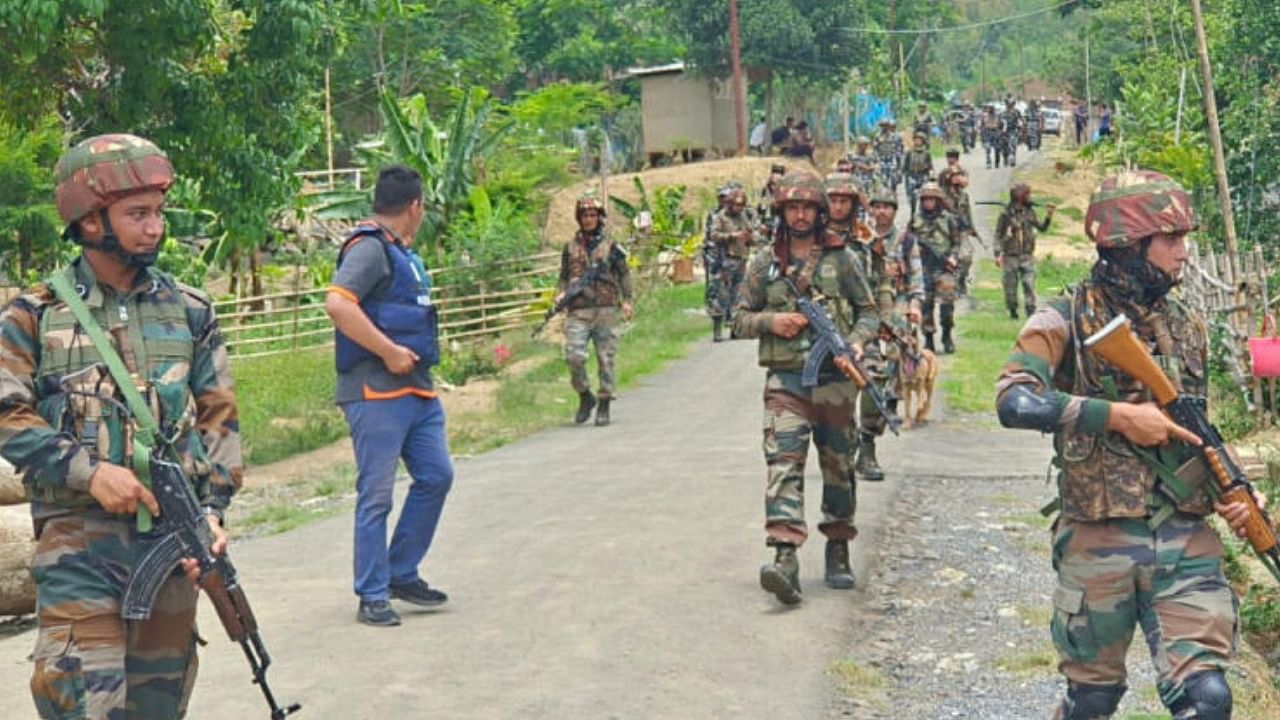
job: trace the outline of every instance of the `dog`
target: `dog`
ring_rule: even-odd
[[[1056,178],[1061,178],[1070,176],[1074,173],[1075,167],[1075,163],[1060,160],[1054,163],[1054,174]]]
[[[912,334],[902,339],[899,346],[901,357],[895,382],[895,391],[899,398],[899,411],[903,421],[903,429],[909,429],[914,425],[923,425],[927,423],[939,369],[935,354],[930,350],[919,347],[918,337]]]

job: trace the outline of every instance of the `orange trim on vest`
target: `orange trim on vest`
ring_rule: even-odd
[[[435,399],[439,396],[436,391],[432,390],[409,387],[403,388],[397,390],[384,392],[372,390],[366,383],[363,388],[363,400],[388,400],[397,399],[411,395],[417,396],[426,399]]]

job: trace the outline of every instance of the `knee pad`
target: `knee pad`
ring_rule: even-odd
[[[1233,700],[1231,691],[1222,671],[1213,670],[1192,674],[1183,684],[1183,696],[1168,706],[1176,720],[1229,720],[1232,714]]]
[[[1073,684],[1069,688],[1061,710],[1061,720],[1100,720],[1110,718],[1114,713],[1127,689],[1127,685],[1103,685]]]

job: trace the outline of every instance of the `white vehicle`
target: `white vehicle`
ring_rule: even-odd
[[[1062,121],[1062,110],[1053,108],[1045,108],[1041,110],[1044,121],[1043,132],[1046,134],[1051,134],[1056,136],[1060,136]]]

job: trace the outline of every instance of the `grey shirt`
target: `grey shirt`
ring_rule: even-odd
[[[350,371],[337,373],[335,403],[340,404],[365,400],[388,399],[410,395],[435,397],[429,366],[421,365],[407,375],[395,375],[388,371],[380,359],[372,358],[360,363]],[[355,241],[347,248],[331,282],[331,287],[351,298],[361,301],[370,295],[388,288],[391,281],[391,265],[382,242],[376,238],[366,236]]]

